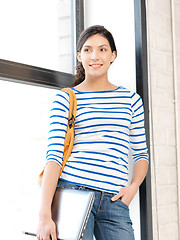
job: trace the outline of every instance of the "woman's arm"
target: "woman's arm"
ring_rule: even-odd
[[[120,198],[128,206],[134,197],[139,188],[139,187],[143,181],[147,173],[148,167],[148,162],[145,160],[138,160],[134,165],[133,173],[133,177],[130,185],[121,189],[119,193],[112,198],[111,200],[114,201],[118,200]]]
[[[51,235],[52,240],[56,240],[57,239],[56,234],[56,228],[55,224],[52,220],[51,215],[51,206],[53,197],[56,189],[58,178],[59,178],[60,166],[57,162],[50,161],[46,166],[42,182],[42,187],[41,202],[39,214],[39,224],[37,230],[37,238],[43,240],[49,240]]]
[[[132,96],[132,101],[131,105],[132,109],[132,117],[129,136],[130,136],[130,144],[132,151],[132,157],[134,162],[133,173],[133,177],[130,185],[121,189],[119,193],[112,198],[112,201],[115,201],[120,198],[127,205],[129,205],[138,190],[139,187],[143,181],[147,173],[148,167],[148,156],[146,142],[146,138],[144,124],[144,110],[142,101],[141,97],[137,94],[134,93]]]

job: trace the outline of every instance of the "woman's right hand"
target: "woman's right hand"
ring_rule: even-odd
[[[36,235],[39,240],[48,240],[52,239],[53,240],[57,240],[56,226],[54,222],[51,217],[51,206],[53,197],[57,186],[57,182],[59,177],[60,167],[56,162],[49,162],[46,166],[43,176],[42,182],[42,186],[41,201],[39,212],[39,222]]]
[[[48,219],[43,218],[45,219],[40,219],[38,226],[36,235],[38,239],[39,240],[48,240],[52,239],[53,240],[57,240],[56,227],[56,226],[54,222],[51,218],[46,218]]]

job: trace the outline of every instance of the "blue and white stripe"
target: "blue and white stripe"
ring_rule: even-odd
[[[118,87],[117,89],[110,91],[81,92],[73,88],[77,98],[77,112],[75,124],[75,139],[72,153],[61,176],[62,180],[108,192],[117,193],[123,187],[127,185],[129,172],[128,169],[129,158],[128,160],[129,150],[131,146],[133,159],[134,163],[140,160],[144,160],[148,161],[148,157],[144,124],[144,113],[142,101],[139,95],[122,87]],[[69,97],[65,90],[56,95],[51,111],[47,155],[47,161],[55,161],[61,165],[62,161],[64,145],[64,140],[67,126],[69,106]]]

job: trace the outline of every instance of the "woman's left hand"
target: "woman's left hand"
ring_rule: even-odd
[[[122,202],[129,206],[130,203],[134,197],[139,187],[135,184],[131,184],[131,185],[125,187],[121,189],[119,193],[113,196],[114,197],[110,199],[113,201],[117,201],[120,198]]]

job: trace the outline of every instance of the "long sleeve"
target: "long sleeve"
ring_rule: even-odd
[[[55,161],[60,165],[62,165],[62,161],[64,148],[64,143],[65,135],[67,127],[69,110],[69,97],[68,93],[64,91],[60,91],[60,93],[56,95],[56,96],[53,102],[52,107],[50,111],[50,119],[48,137],[47,155],[46,156],[47,161]]]
[[[144,110],[142,100],[140,96],[138,94],[134,93],[132,96],[132,117],[130,129],[130,143],[132,151],[132,155],[133,157],[134,163],[138,161],[139,160],[144,160],[149,161],[148,158],[147,147],[146,142],[146,138],[144,124]]]

